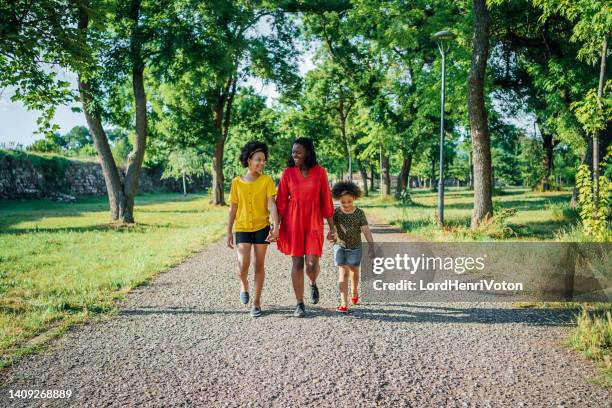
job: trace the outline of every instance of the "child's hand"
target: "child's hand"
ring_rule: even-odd
[[[271,229],[266,239],[264,239],[268,242],[275,242],[278,240],[279,236],[279,231],[276,229]]]
[[[234,242],[233,235],[231,232],[227,234],[227,236],[226,243],[229,248],[233,249],[234,247]]]
[[[327,235],[327,240],[331,242],[336,242],[337,236],[335,229],[330,229]]]
[[[376,255],[374,246],[371,242],[368,246],[368,254],[371,259],[375,258],[375,254]]]

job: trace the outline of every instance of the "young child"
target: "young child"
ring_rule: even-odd
[[[352,286],[351,302],[356,305],[359,300],[358,292],[360,265],[362,253],[361,244],[361,232],[369,243],[373,243],[373,238],[369,228],[365,213],[354,205],[354,201],[361,196],[361,189],[354,183],[343,181],[335,184],[332,189],[332,195],[334,199],[339,200],[340,206],[334,210],[333,220],[337,233],[337,238],[333,247],[335,265],[339,267],[339,285],[341,302],[338,311],[342,313],[348,313],[348,279],[350,273]]]
[[[279,234],[279,221],[275,199],[277,192],[272,178],[262,173],[268,156],[268,149],[266,144],[256,141],[252,141],[243,146],[240,156],[240,162],[247,170],[245,175],[235,177],[231,182],[229,216],[227,232],[227,246],[233,249],[235,246],[238,260],[238,275],[241,282],[240,300],[244,305],[249,303],[248,272],[251,261],[251,253],[254,252],[254,293],[253,304],[250,314],[254,317],[261,317],[261,295],[265,274],[264,266],[266,253],[269,242],[277,241]],[[274,228],[270,229],[270,217]],[[233,234],[235,229],[235,241]]]

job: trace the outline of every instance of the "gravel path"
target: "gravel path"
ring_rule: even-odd
[[[215,406],[418,407],[440,406],[545,407],[611,407],[611,391],[586,382],[595,372],[592,364],[557,344],[569,333],[567,312],[547,310],[517,310],[501,304],[410,304],[360,305],[348,317],[336,314],[336,273],[330,258],[330,248],[326,246],[320,279],[321,303],[315,306],[307,304],[308,318],[290,318],[294,304],[288,268],[290,261],[271,246],[263,303],[265,317],[250,319],[247,308],[238,302],[239,283],[234,275],[234,253],[217,243],[129,295],[118,318],[76,328],[55,342],[52,351],[27,358],[1,374],[0,401],[1,406],[109,406],[124,407]],[[8,400],[10,389],[72,389],[70,400]],[[373,224],[377,240],[395,240],[403,235],[388,227]]]

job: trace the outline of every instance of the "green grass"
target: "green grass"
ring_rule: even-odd
[[[114,310],[117,300],[131,289],[145,282],[158,273],[178,264],[189,255],[222,236],[225,229],[226,208],[210,206],[208,196],[194,195],[185,198],[177,194],[140,195],[136,201],[135,217],[137,224],[125,227],[116,227],[109,223],[109,213],[106,198],[85,198],[72,205],[43,200],[0,201],[0,366],[9,364],[19,356],[37,350],[46,338],[60,334],[73,324]]]
[[[612,312],[609,306],[606,311],[600,310],[593,311],[585,307],[582,311],[576,318],[576,327],[572,334],[564,343],[567,346],[577,350],[590,359],[595,361],[599,370],[599,375],[594,381],[606,387],[612,387]]]
[[[473,204],[473,192],[462,188],[448,188],[445,192],[444,218],[445,226],[443,230],[439,230],[436,225],[437,209],[437,193],[427,189],[412,190],[412,203],[404,206],[396,199],[389,197],[385,198],[374,195],[360,199],[359,205],[372,215],[385,222],[396,225],[411,235],[420,239],[438,241],[462,241],[507,239],[524,240],[551,240],[560,239],[578,223],[577,213],[568,206],[572,191],[534,192],[526,188],[508,188],[493,198],[496,213],[500,214],[503,210],[507,211],[508,218],[504,220],[497,219],[490,225],[477,232],[470,231],[470,222]]]

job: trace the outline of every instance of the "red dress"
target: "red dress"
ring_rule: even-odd
[[[303,176],[299,167],[292,167],[286,168],[282,175],[278,190],[276,203],[281,220],[279,235],[277,246],[282,253],[293,256],[316,255],[321,256],[324,239],[324,229],[323,218],[332,218],[334,209],[327,174],[324,168],[318,164],[308,170],[307,178]]]

